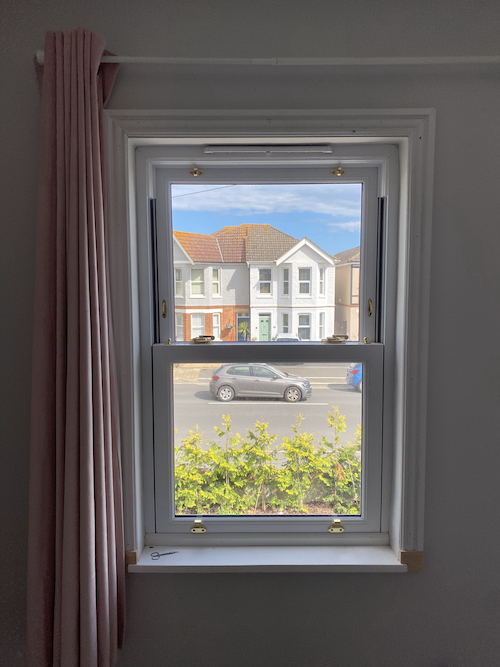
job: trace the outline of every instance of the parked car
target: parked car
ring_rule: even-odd
[[[358,391],[362,393],[362,363],[352,363],[349,368],[346,375],[346,382]]]
[[[297,335],[299,334],[279,333],[273,338],[274,341],[285,342],[297,342],[303,340]]]
[[[310,397],[312,392],[311,385],[306,378],[281,371],[265,363],[234,363],[221,365],[214,373],[209,384],[210,391],[214,397],[223,402],[228,402],[237,397],[281,398],[288,402],[296,402]]]

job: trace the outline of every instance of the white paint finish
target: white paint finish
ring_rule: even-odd
[[[398,561],[389,547],[380,546],[366,547],[331,546],[267,547],[201,547],[192,548],[172,545],[168,547],[160,546],[144,549],[137,564],[128,566],[128,571],[132,573],[185,573],[244,572],[248,573],[285,572],[391,572],[406,573],[407,567]],[[157,560],[152,560],[151,553],[156,551],[160,553],[174,551],[178,552],[161,557]]]

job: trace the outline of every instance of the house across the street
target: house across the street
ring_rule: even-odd
[[[335,334],[347,334],[352,342],[359,340],[359,299],[360,277],[360,245],[358,247],[338,253],[334,256],[335,264]]]
[[[174,231],[175,313],[176,340],[189,340],[197,335],[210,334],[223,341],[249,340],[271,341],[277,334],[296,334],[305,340],[318,340],[334,333],[335,319],[335,259],[306,237],[299,240],[267,224],[244,224],[233,227],[225,227],[209,235]]]

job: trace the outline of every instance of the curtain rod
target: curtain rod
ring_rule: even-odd
[[[249,65],[272,66],[382,66],[409,65],[466,65],[500,64],[500,56],[454,56],[432,57],[351,57],[297,58],[202,58],[180,57],[147,57],[125,56],[103,56],[100,62],[107,63],[159,64],[170,65]],[[38,50],[36,56],[39,64],[44,65],[44,50]]]

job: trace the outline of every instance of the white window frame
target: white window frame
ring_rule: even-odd
[[[320,340],[324,338],[325,336],[325,327],[326,315],[324,311],[320,311],[319,313],[318,320],[318,336]]]
[[[319,288],[318,293],[320,297],[325,297],[326,294],[325,289],[325,284],[326,268],[324,267],[319,267]]]
[[[256,270],[258,270],[258,286],[259,284],[258,293],[259,297],[268,297],[272,296],[273,291],[272,286],[272,267],[260,267]],[[267,279],[263,280],[261,278],[261,271],[269,271],[270,278],[268,281]],[[262,285],[269,285],[269,292],[262,291]]]
[[[281,332],[284,333],[290,333],[289,329],[290,327],[290,315],[287,311],[287,313],[282,313],[281,322]],[[286,325],[285,322],[285,317],[286,319]]]
[[[191,338],[193,338],[201,335],[205,335],[206,327],[206,318],[204,312],[197,312],[195,313],[191,313],[191,319],[190,328]],[[194,327],[193,324],[193,318],[200,318],[202,322],[202,326],[198,326]]]
[[[205,298],[205,270],[201,268],[197,267],[192,267],[190,273],[190,294],[191,298]],[[193,271],[197,271],[201,272],[202,280],[193,280]],[[193,292],[193,285],[201,285],[202,291],[200,292]]]
[[[221,313],[215,311],[212,315],[212,325],[213,335],[215,336],[215,340],[220,340],[221,338]]]
[[[222,298],[221,289],[221,269],[217,267],[212,267],[212,298]],[[217,286],[217,291],[214,291],[215,286]]]
[[[312,341],[312,330],[311,317],[311,313],[303,313],[299,312],[297,316],[297,330],[299,337],[303,340]],[[309,329],[309,338],[302,338],[300,331],[302,329]],[[306,325],[300,323],[300,320],[303,316],[308,318]]]
[[[110,241],[110,275],[113,315],[115,322],[117,363],[120,368],[119,389],[121,406],[126,549],[142,551],[143,544],[157,539],[151,519],[154,514],[154,499],[143,488],[143,480],[150,474],[151,446],[151,426],[147,416],[152,407],[150,399],[141,396],[141,370],[134,360],[144,357],[141,347],[141,326],[153,326],[140,318],[141,289],[136,268],[148,251],[136,234],[145,221],[148,200],[154,193],[148,173],[162,157],[164,147],[180,141],[178,137],[205,137],[205,143],[219,143],[231,126],[231,143],[247,136],[250,128],[254,137],[278,136],[290,143],[297,137],[309,137],[310,143],[335,142],[347,150],[335,150],[334,161],[344,166],[349,160],[349,147],[353,140],[371,146],[390,144],[398,149],[400,194],[399,201],[389,200],[389,215],[397,219],[397,234],[389,240],[390,250],[397,250],[399,261],[388,278],[393,286],[396,322],[390,343],[394,351],[394,366],[388,369],[395,389],[390,411],[394,418],[385,415],[392,447],[384,458],[384,475],[392,479],[391,500],[384,505],[390,536],[390,548],[397,558],[400,551],[423,551],[423,525],[429,292],[433,164],[435,113],[432,109],[407,110],[273,111],[232,112],[228,111],[104,111],[108,156],[108,233]],[[387,561],[382,547],[367,551],[360,543],[345,560],[336,549],[329,550],[330,560],[321,564],[311,556],[309,566],[298,555],[288,569],[309,570],[336,570],[405,571],[407,567]],[[240,568],[259,570],[267,568],[265,563],[251,567],[245,561]],[[199,565],[200,571],[214,571],[206,562]],[[138,565],[131,568],[140,571],[143,566]]]
[[[301,298],[304,297],[311,297],[312,295],[311,285],[312,281],[312,267],[298,267],[298,292],[297,297]],[[306,281],[300,278],[300,271],[309,271],[309,277]],[[301,289],[302,285],[304,285],[307,284],[307,292],[302,292]]]
[[[291,296],[290,293],[290,267],[283,267],[282,272],[282,296],[286,297],[287,298]],[[286,290],[285,288],[286,285]]]
[[[175,337],[176,341],[184,341],[184,317],[183,313],[175,313]]]
[[[183,295],[183,287],[182,268],[178,267],[175,267],[174,272],[175,270],[175,296],[178,297],[182,297]]]

